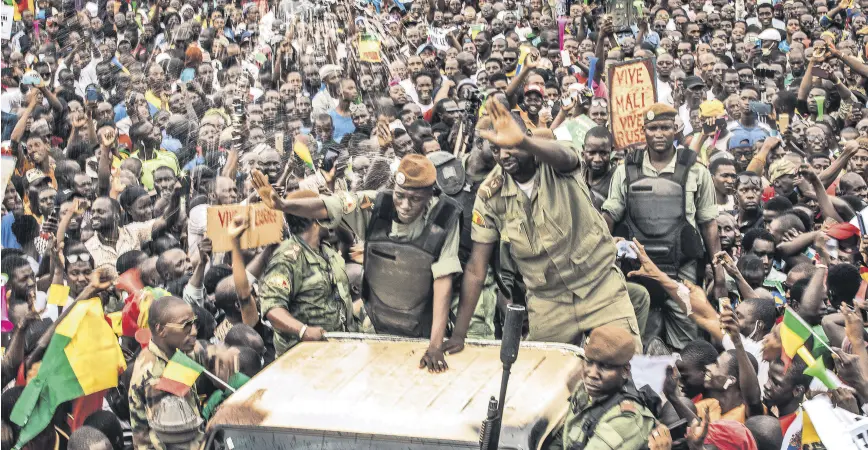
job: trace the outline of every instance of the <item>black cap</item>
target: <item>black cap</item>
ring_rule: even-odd
[[[690,89],[696,86],[700,86],[705,87],[705,84],[702,78],[698,76],[689,76],[684,79],[683,84],[685,88]]]

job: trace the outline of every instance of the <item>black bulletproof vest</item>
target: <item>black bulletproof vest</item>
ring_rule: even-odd
[[[431,266],[438,258],[449,231],[460,219],[461,207],[453,200],[443,195],[430,213],[423,232],[411,241],[397,242],[389,237],[395,215],[395,210],[391,191],[382,191],[377,196],[368,228],[365,249],[363,293],[367,312],[378,334],[390,334],[408,337],[429,337],[433,313],[433,277]]]
[[[675,173],[662,174],[657,177],[646,177],[642,172],[642,165],[646,150],[637,150],[625,163],[627,190],[625,221],[629,232],[629,238],[636,238],[643,245],[650,258],[659,268],[672,277],[676,277],[680,266],[690,260],[697,259],[703,255],[702,243],[697,231],[687,220],[685,198],[687,179],[690,168],[696,162],[697,156],[695,152],[685,149],[677,149]]]

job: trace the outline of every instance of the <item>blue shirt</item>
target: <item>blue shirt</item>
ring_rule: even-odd
[[[0,221],[0,244],[2,248],[21,249],[20,245],[12,231],[12,226],[16,220],[12,213],[7,213]]]
[[[327,112],[332,118],[334,130],[333,138],[336,142],[340,142],[344,136],[355,131],[355,126],[352,121],[352,118],[348,116],[343,116],[334,109]]]

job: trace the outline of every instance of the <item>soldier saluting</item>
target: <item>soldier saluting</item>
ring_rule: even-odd
[[[636,317],[627,292],[623,275],[615,265],[616,249],[605,222],[592,203],[587,185],[582,177],[579,156],[575,150],[555,141],[528,136],[523,126],[496,97],[490,97],[486,107],[492,119],[493,130],[480,130],[481,135],[499,163],[479,189],[474,205],[472,224],[473,249],[464,274],[457,323],[451,339],[446,345],[447,351],[461,351],[469,322],[478,301],[491,254],[501,241],[507,244],[516,269],[522,276],[527,286],[527,299],[530,327],[529,340],[578,344],[591,329],[608,324],[624,329],[641,349]]]
[[[334,227],[344,221],[358,237],[365,240],[363,294],[367,312],[377,333],[430,338],[430,344],[419,366],[438,373],[447,369],[442,349],[452,292],[452,275],[462,271],[458,257],[460,205],[449,197],[434,197],[436,170],[432,162],[424,156],[412,153],[402,159],[396,171],[394,191],[365,191],[312,198],[281,199],[258,174],[253,177],[254,184],[266,204],[287,214],[323,221],[325,227]]]

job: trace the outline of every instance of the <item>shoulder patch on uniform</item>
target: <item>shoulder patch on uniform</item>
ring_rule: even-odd
[[[343,200],[342,210],[344,214],[348,214],[352,212],[357,206],[355,196],[349,192],[345,192],[342,196]]]
[[[498,175],[489,177],[480,187],[478,191],[477,195],[484,200],[488,200],[492,197],[499,192],[503,185],[503,174]]]
[[[620,403],[620,406],[621,412],[626,412],[635,413],[638,411],[635,404],[631,401],[629,400],[625,400]]]
[[[272,274],[265,280],[265,284],[273,288],[289,288],[289,282],[286,276],[282,274]]]
[[[485,226],[485,220],[483,215],[476,210],[474,209],[472,212],[472,223],[481,226]]]

